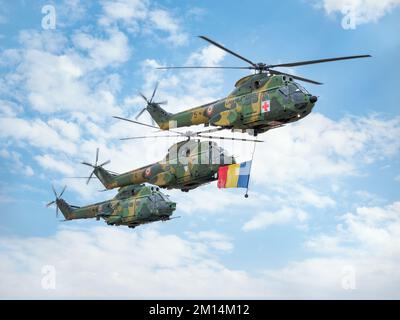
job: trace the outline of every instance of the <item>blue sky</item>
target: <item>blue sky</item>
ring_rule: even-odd
[[[102,1],[96,4],[77,1],[3,1],[0,6],[0,188],[0,297],[5,298],[184,298],[399,298],[400,198],[399,138],[400,128],[398,77],[400,2],[396,0],[374,1],[334,0],[260,1],[250,6],[230,1],[187,1],[183,2],[134,0]],[[107,169],[122,172],[162,159],[172,141],[151,140],[120,142],[118,138],[144,133],[145,129],[115,121],[111,115],[134,116],[144,105],[137,91],[150,93],[156,81],[161,81],[157,98],[168,101],[167,110],[173,112],[223,97],[246,72],[213,70],[157,71],[154,67],[169,65],[243,65],[241,61],[202,41],[196,35],[206,35],[254,61],[276,63],[357,54],[371,54],[373,58],[300,67],[288,71],[322,82],[324,86],[304,85],[320,99],[311,115],[297,123],[262,134],[264,143],[257,146],[251,181],[250,198],[244,199],[242,190],[218,190],[215,183],[184,193],[174,190],[167,193],[179,203],[176,213],[181,219],[143,226],[134,230],[108,226],[100,221],[77,221],[62,223],[55,218],[54,208],[47,209],[43,205],[52,199],[51,183],[59,189],[68,184],[64,199],[73,204],[82,205],[112,197],[116,191],[98,192],[102,187],[96,180],[87,186],[84,181],[66,178],[89,174],[80,161],[93,161],[96,147],[100,148],[100,160],[113,160]],[[42,29],[42,6],[52,4],[56,11],[56,29]],[[220,143],[241,160],[249,160],[252,145]],[[55,289],[42,288],[47,266],[55,267]],[[353,30],[342,27],[343,16],[350,16],[354,22]]]

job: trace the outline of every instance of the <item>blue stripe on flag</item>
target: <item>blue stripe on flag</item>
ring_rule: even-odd
[[[239,188],[247,188],[249,181],[249,175],[240,175],[238,179],[237,186]]]

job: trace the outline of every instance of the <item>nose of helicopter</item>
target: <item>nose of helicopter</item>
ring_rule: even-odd
[[[316,95],[315,97],[314,95],[310,97],[310,102],[312,103],[316,103],[318,99]]]
[[[167,203],[171,211],[171,214],[176,208],[176,203],[171,201]]]
[[[171,215],[176,208],[176,203],[171,201],[164,201],[166,202],[162,202],[158,203],[157,207],[159,214],[163,215],[166,214]]]

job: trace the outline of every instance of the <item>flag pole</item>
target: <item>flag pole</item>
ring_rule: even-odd
[[[256,142],[254,142],[253,145],[253,150],[251,159],[251,163],[249,173],[249,177],[247,182],[247,186],[245,196],[245,198],[248,198],[249,195],[248,194],[250,178],[251,174],[251,170],[253,162],[256,146]]]

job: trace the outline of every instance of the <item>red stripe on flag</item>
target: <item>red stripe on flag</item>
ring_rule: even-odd
[[[227,175],[228,170],[229,166],[220,166],[218,170],[218,182],[217,184],[218,188],[225,188],[226,185]]]

